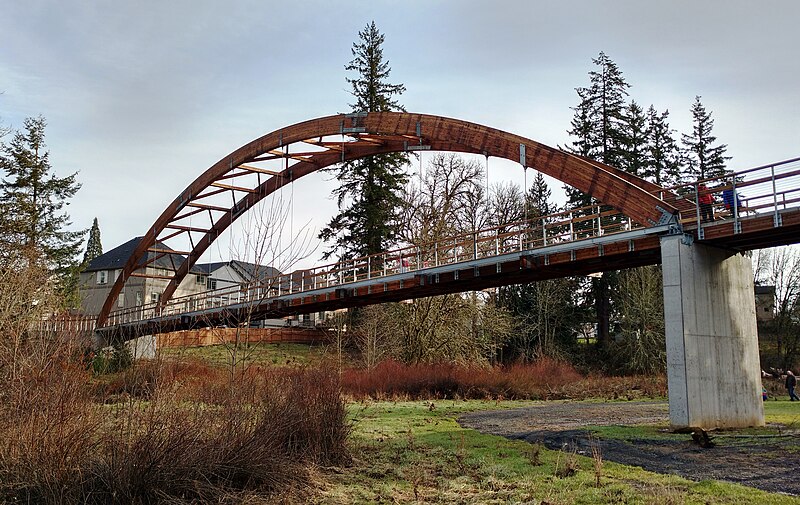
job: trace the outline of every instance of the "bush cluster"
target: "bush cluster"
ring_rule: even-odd
[[[543,358],[531,363],[506,366],[485,367],[442,363],[407,365],[391,360],[385,361],[370,369],[349,369],[342,373],[342,390],[354,398],[393,399],[425,399],[448,398],[475,399],[562,399],[660,397],[666,395],[666,379],[662,376],[632,376],[628,377],[582,376],[571,364],[550,358]]]
[[[340,396],[338,375],[314,369],[249,370],[234,376],[196,364],[147,362],[133,366],[102,387],[92,386],[91,371],[68,355],[51,356],[48,361],[53,365],[45,372],[29,369],[15,377],[3,377],[8,387],[0,402],[0,502],[49,503],[204,503],[239,502],[250,496],[270,496],[290,488],[300,488],[311,466],[339,464],[347,460],[346,441],[348,430],[345,406]]]

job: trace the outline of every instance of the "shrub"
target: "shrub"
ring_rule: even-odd
[[[143,362],[120,374],[104,393],[131,395],[129,401],[104,406],[94,400],[88,376],[81,365],[62,361],[41,376],[34,374],[19,381],[22,394],[4,395],[0,404],[0,502],[53,503],[90,503],[239,502],[254,495],[269,496],[306,479],[309,465],[341,464],[348,459],[345,442],[349,429],[336,375],[317,370],[250,370],[232,383],[225,372],[214,372],[196,363]],[[199,382],[214,392],[210,402],[189,400],[202,395]],[[132,400],[147,397],[146,403]]]
[[[464,366],[449,364],[428,364],[406,365],[393,361],[385,361],[371,369],[349,369],[342,373],[342,390],[353,397],[429,399],[444,398],[495,399],[578,399],[599,397],[608,398],[658,397],[666,395],[666,380],[662,375],[625,377],[583,376],[567,363],[549,358],[543,358],[531,363],[492,367]]]

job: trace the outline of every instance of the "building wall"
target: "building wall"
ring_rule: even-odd
[[[100,271],[84,272],[80,275],[81,307],[84,314],[95,315],[99,313],[117,278],[121,273],[121,269]],[[112,307],[112,311],[131,309],[158,301],[169,282],[169,279],[164,279],[140,277],[130,277],[127,282],[116,302]],[[199,294],[206,291],[206,279],[203,275],[200,283],[194,273],[186,276],[174,294],[173,298]],[[146,273],[152,275],[172,276],[173,272],[169,270],[148,267]],[[100,282],[104,277],[105,283]]]

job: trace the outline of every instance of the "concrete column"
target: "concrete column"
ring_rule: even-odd
[[[672,427],[698,427],[702,428],[764,426],[764,421],[752,267],[750,260],[742,254],[694,243],[688,235],[668,235],[661,239],[670,420]]]
[[[134,359],[153,359],[157,356],[158,343],[158,339],[156,335],[145,335],[135,339],[129,340],[126,344]]]

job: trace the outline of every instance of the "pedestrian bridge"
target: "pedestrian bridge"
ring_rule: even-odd
[[[761,397],[751,271],[742,251],[795,243],[800,236],[800,157],[678,187],[663,188],[612,167],[549,147],[530,139],[466,121],[421,114],[388,112],[327,116],[271,132],[227,155],[197,178],[171,202],[145,235],[118,277],[96,321],[96,332],[108,341],[188,328],[244,324],[253,320],[394,301],[661,263],[664,270],[665,310],[673,424],[699,426],[763,425],[763,409],[748,397]],[[382,153],[426,151],[466,152],[511,160],[551,176],[594,197],[597,205],[438,239],[431,243],[407,244],[379,254],[289,273],[233,289],[214,290],[186,297],[174,296],[179,284],[218,236],[261,200],[297,180],[337,163]],[[177,252],[185,257],[167,278],[168,284],[159,302],[115,311],[117,299],[128,279],[161,275],[148,273],[148,263]],[[712,196],[713,220],[697,202],[705,201]],[[691,402],[717,394],[712,408]],[[159,246],[180,239],[187,245],[184,250]],[[731,195],[740,195],[738,205],[725,206]],[[731,404],[733,391],[748,400]],[[303,201],[319,196],[302,194]]]

